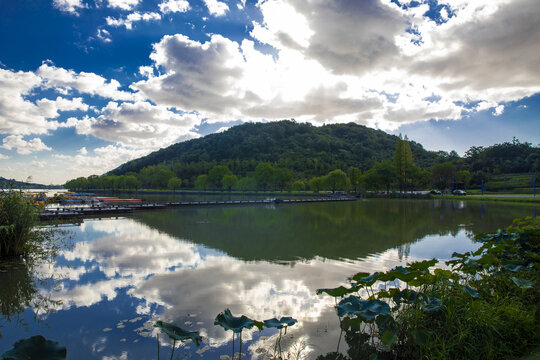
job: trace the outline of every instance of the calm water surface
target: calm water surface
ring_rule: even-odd
[[[229,307],[234,315],[242,314],[260,320],[291,315],[300,321],[289,330],[281,342],[282,352],[301,353],[300,358],[316,359],[319,355],[335,351],[340,334],[333,298],[315,294],[317,288],[338,286],[350,275],[360,271],[386,270],[411,261],[434,258],[447,260],[454,251],[462,252],[477,248],[471,236],[507,225],[516,217],[535,216],[535,207],[443,201],[361,200],[357,202],[225,207],[208,207],[147,212],[116,219],[86,220],[81,224],[62,227],[71,233],[73,244],[53,260],[30,267],[20,263],[0,264],[0,354],[8,350],[16,340],[39,334],[67,346],[68,359],[157,359],[156,331],[151,326],[156,319],[172,322],[188,330],[201,332],[203,343],[197,348],[190,341],[175,351],[175,358],[225,359],[232,354],[232,334],[213,324],[216,315]],[[257,359],[274,350],[277,331],[243,331],[243,350],[246,359]],[[170,344],[161,335],[161,359],[170,358]],[[340,350],[345,352],[347,347],[342,340]]]

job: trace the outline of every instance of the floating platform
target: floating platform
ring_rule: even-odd
[[[155,203],[128,203],[120,205],[95,205],[84,207],[71,207],[48,209],[43,210],[38,217],[42,221],[48,221],[88,217],[95,217],[119,215],[141,210],[150,210],[172,208],[182,207],[238,205],[259,204],[283,204],[300,203],[323,202],[356,201],[356,197],[344,196],[339,197],[318,198],[300,199],[279,199],[249,200],[210,201],[193,201],[177,202]]]

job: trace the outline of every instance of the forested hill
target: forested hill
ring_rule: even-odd
[[[180,163],[189,168],[209,169],[214,164],[226,164],[236,173],[240,175],[253,169],[258,162],[270,162],[289,169],[294,172],[309,176],[326,174],[330,170],[338,168],[346,169],[352,166],[365,171],[379,161],[393,158],[398,137],[353,123],[328,125],[318,127],[308,124],[285,120],[271,123],[248,123],[233,127],[224,132],[208,135],[202,138],[181,142],[126,163],[109,173],[120,176],[129,172],[137,172],[150,165]],[[418,143],[410,142],[414,162],[421,167],[428,167],[436,160],[436,153],[427,151]]]

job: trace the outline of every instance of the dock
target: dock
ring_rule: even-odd
[[[253,200],[206,201],[188,201],[176,202],[154,203],[126,204],[118,205],[93,205],[85,207],[61,207],[44,209],[39,215],[39,220],[46,221],[91,217],[102,217],[127,214],[137,211],[153,210],[173,208],[186,207],[219,206],[231,206],[259,204],[286,204],[301,203],[324,202],[356,201],[356,197],[344,196],[337,197],[296,199],[275,199]]]

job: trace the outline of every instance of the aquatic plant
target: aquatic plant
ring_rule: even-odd
[[[279,356],[281,359],[281,352],[282,354],[281,346],[282,330],[285,329],[285,334],[286,334],[288,327],[292,326],[297,323],[297,320],[291,317],[282,317],[279,321],[275,318],[264,320],[264,326],[267,328],[275,328],[279,329],[279,336],[276,341],[274,348],[275,353],[279,345]]]
[[[58,360],[65,360],[67,352],[66,347],[62,346],[57,342],[45,339],[43,336],[38,335],[26,339],[22,339],[13,344],[13,348],[2,355],[1,360],[20,360],[35,359]]]
[[[337,355],[343,332],[349,347],[349,358],[400,358],[405,359],[430,358],[464,358],[471,359],[502,358],[521,354],[529,347],[539,343],[540,337],[540,325],[535,317],[539,310],[540,298],[540,223],[527,219],[515,221],[513,225],[504,231],[479,236],[475,239],[481,244],[477,250],[462,254],[455,253],[452,260],[446,263],[451,269],[430,269],[438,263],[436,259],[410,263],[406,267],[398,266],[386,272],[358,273],[349,278],[349,285],[330,289],[318,289],[319,294],[326,294],[336,299],[336,309],[340,322],[341,331],[338,343]]]
[[[244,328],[250,329],[254,326],[261,330],[264,325],[262,322],[250,319],[244,315],[237,317],[233,316],[230,310],[226,308],[226,310],[219,314],[217,316],[215,320],[214,325],[218,325],[222,326],[226,330],[233,330],[232,349],[232,359],[234,359],[234,340],[235,334],[238,334],[239,340],[239,352],[241,355],[242,344],[242,340],[241,333]]]
[[[168,323],[158,320],[154,325],[167,335],[173,340],[172,350],[170,359],[172,360],[175,349],[176,341],[181,341],[190,340],[194,342],[197,347],[201,344],[202,338],[198,332],[188,331],[181,328],[171,323]],[[159,357],[159,334],[157,338],[158,346],[158,359]]]
[[[29,243],[37,238],[38,234],[33,229],[37,219],[36,209],[24,198],[22,191],[2,190],[0,193],[0,258],[21,255],[27,252]]]

